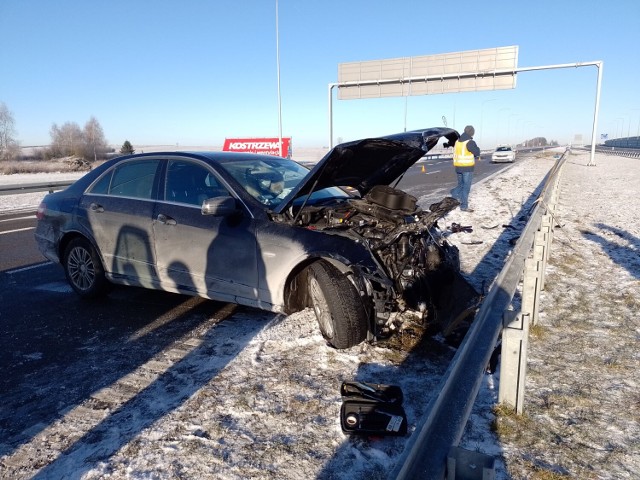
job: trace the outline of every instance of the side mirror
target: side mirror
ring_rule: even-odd
[[[219,197],[209,198],[204,201],[201,208],[201,213],[204,215],[210,215],[228,217],[238,212],[237,204],[235,198],[230,196]]]

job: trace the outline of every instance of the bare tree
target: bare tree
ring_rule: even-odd
[[[59,128],[55,122],[50,129],[52,154],[55,156],[74,156],[72,155],[82,156],[84,145],[83,133],[77,123],[73,122],[67,122],[60,127]]]
[[[84,127],[83,133],[85,146],[85,158],[92,156],[95,162],[97,159],[98,153],[105,153],[107,146],[102,127],[96,118],[92,116],[87,122]]]
[[[0,160],[10,160],[17,154],[19,147],[17,140],[14,138],[16,133],[15,130],[15,122],[12,113],[3,102],[0,102]]]
[[[63,140],[61,131],[57,124],[53,123],[50,129],[51,144],[50,149],[50,157],[58,157],[63,155]]]

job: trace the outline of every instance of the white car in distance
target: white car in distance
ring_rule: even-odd
[[[492,163],[513,163],[515,160],[516,153],[510,145],[499,145],[493,153],[491,159]]]

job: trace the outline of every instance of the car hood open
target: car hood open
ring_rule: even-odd
[[[460,136],[455,129],[437,127],[422,130],[418,130],[382,137],[365,139],[338,145],[325,155],[309,173],[287,196],[275,210],[276,214],[285,211],[295,199],[328,187],[353,187],[363,196],[377,185],[388,185],[400,176],[427,152],[437,145],[442,136],[449,140],[445,146],[452,146]]]

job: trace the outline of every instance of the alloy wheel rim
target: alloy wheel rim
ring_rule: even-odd
[[[312,300],[313,308],[323,333],[329,338],[333,338],[334,334],[333,325],[331,321],[331,316],[328,303],[322,291],[318,282],[315,278],[310,278],[310,295]]]
[[[68,271],[72,282],[77,288],[84,291],[90,289],[95,280],[95,267],[90,252],[84,248],[76,247],[70,253],[67,265]]]

